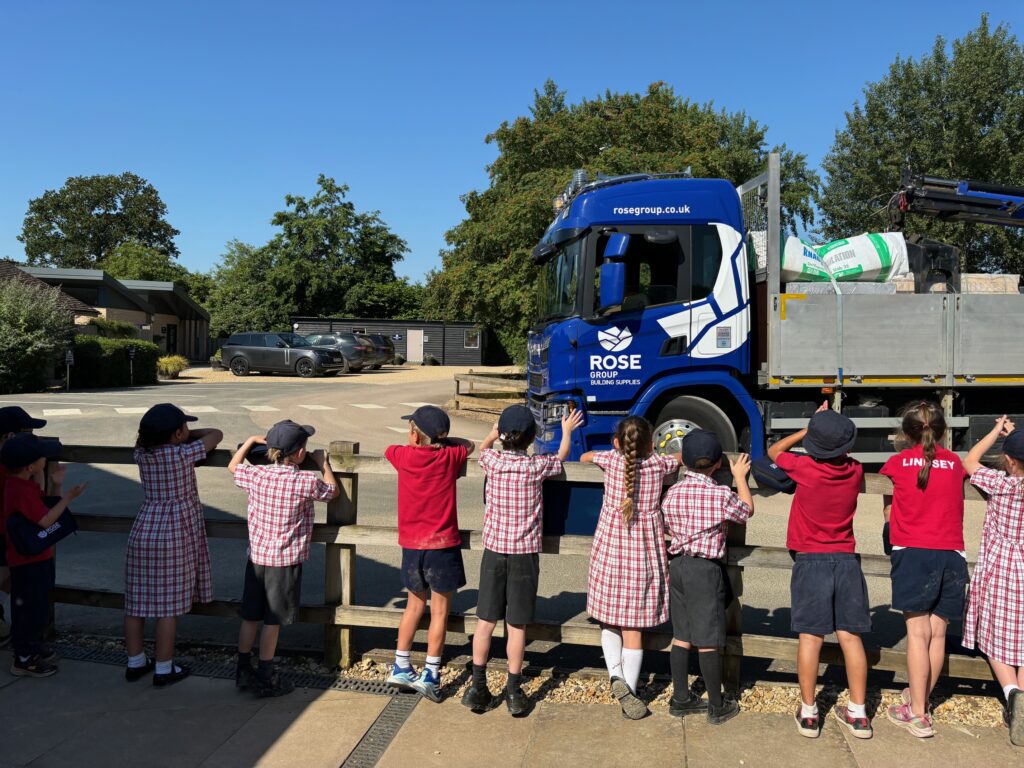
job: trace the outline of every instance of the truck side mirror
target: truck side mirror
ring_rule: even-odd
[[[604,249],[604,262],[600,269],[600,311],[622,304],[624,298],[625,282],[625,265],[620,259],[627,253],[630,235],[622,233],[611,233]]]

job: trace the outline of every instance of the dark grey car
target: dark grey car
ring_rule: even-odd
[[[339,350],[323,347],[314,347],[303,337],[290,332],[280,333],[246,332],[233,334],[222,347],[222,360],[235,376],[244,376],[252,372],[293,372],[303,377],[311,377],[320,374],[335,375],[345,369],[345,361]]]
[[[347,365],[347,371],[358,372],[373,358],[374,354],[373,348],[351,332],[330,332],[328,333],[307,335],[306,339],[314,346],[333,348],[341,352]]]

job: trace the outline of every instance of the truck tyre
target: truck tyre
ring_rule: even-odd
[[[307,358],[302,358],[295,364],[295,371],[300,377],[307,378],[314,377],[316,372],[313,361]]]
[[[737,434],[727,415],[717,406],[708,400],[693,396],[680,396],[667,403],[652,422],[654,426],[654,443],[656,451],[660,453],[678,453],[681,449],[682,439],[687,433],[696,429],[706,429],[717,433],[724,452],[735,452],[738,448]]]
[[[243,357],[235,357],[229,362],[229,367],[233,375],[241,377],[249,375],[249,364]]]

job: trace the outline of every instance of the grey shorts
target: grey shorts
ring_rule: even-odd
[[[683,554],[676,557],[670,562],[670,615],[674,638],[702,648],[724,647],[726,640],[726,607],[731,599],[731,590],[722,562]]]
[[[241,612],[241,618],[246,621],[262,622],[268,625],[287,625],[296,622],[300,600],[302,565],[297,564],[286,566],[267,566],[254,564],[249,560],[246,567]]]
[[[871,622],[868,596],[859,556],[854,553],[797,553],[791,575],[791,627],[793,632],[820,635],[827,635],[837,630],[860,634],[871,630]]]

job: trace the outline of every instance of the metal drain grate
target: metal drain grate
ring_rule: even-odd
[[[392,697],[398,695],[398,690],[382,681],[353,679],[347,678],[337,678],[328,686],[333,690],[349,691],[359,693],[367,693]]]
[[[342,765],[341,768],[374,768],[398,732],[411,715],[421,698],[418,694],[402,693],[392,697],[390,701]]]

